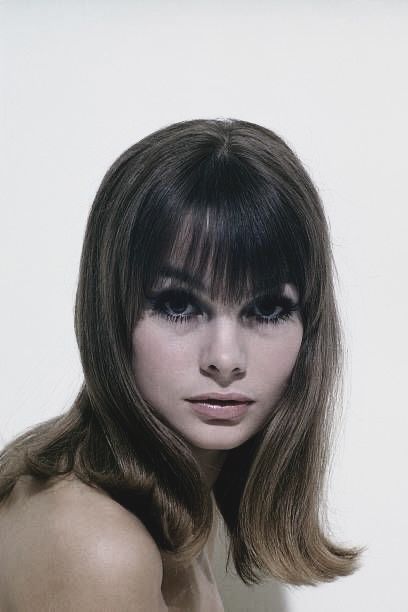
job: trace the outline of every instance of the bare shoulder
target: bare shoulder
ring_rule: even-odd
[[[161,592],[163,569],[160,553],[151,535],[140,520],[103,492],[96,490],[75,479],[62,481],[55,486],[36,490],[21,487],[4,511],[0,507],[0,537],[2,541],[0,560],[3,570],[0,579],[0,610],[30,609],[34,612],[46,609],[57,609],[65,612],[81,609],[92,610],[150,610],[160,612],[167,610]]]

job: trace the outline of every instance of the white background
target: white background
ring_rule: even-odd
[[[318,587],[286,588],[273,583],[250,590],[222,574],[221,543],[218,550],[217,576],[227,612],[259,611],[286,612],[401,612],[408,610],[406,549],[408,542],[406,453],[407,419],[406,383],[407,375],[407,108],[408,2],[398,1],[250,1],[76,1],[0,1],[2,74],[1,115],[1,356],[0,445],[33,424],[69,408],[82,379],[73,326],[73,310],[81,246],[88,212],[104,172],[122,151],[147,134],[170,123],[190,118],[239,118],[265,125],[285,138],[302,159],[320,190],[330,225],[339,278],[338,292],[348,348],[345,412],[331,483],[330,510],[333,532],[340,543],[369,546],[359,573]]]

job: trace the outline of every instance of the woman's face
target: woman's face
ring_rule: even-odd
[[[204,285],[203,291],[187,289],[178,281],[163,278],[163,282],[153,290],[142,317],[135,326],[132,334],[133,350],[133,368],[137,385],[141,394],[194,449],[232,449],[242,444],[261,429],[287,384],[301,345],[303,328],[299,310],[290,311],[290,307],[297,305],[298,295],[293,285],[285,285],[283,298],[262,298],[262,293],[254,299],[232,306],[210,301]],[[199,414],[194,409],[195,404],[186,399],[199,394],[215,393],[242,393],[254,400],[240,418],[225,420]]]

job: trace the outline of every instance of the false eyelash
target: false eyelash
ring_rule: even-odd
[[[200,302],[194,295],[189,292],[182,289],[167,289],[158,295],[149,297],[148,301],[154,316],[159,316],[174,323],[182,324],[190,321],[198,313],[192,313],[185,315],[167,313],[164,305],[173,298],[178,297],[183,299],[186,303],[202,309]],[[274,317],[269,317],[261,315],[254,315],[255,320],[262,325],[268,324],[277,325],[283,323],[292,317],[294,312],[299,311],[299,306],[290,297],[282,295],[271,294],[265,293],[252,303],[252,307],[256,306],[256,301],[262,299],[269,299],[276,300],[275,306],[282,308],[280,313]]]

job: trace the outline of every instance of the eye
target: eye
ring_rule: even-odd
[[[173,289],[162,292],[157,296],[150,297],[149,300],[154,315],[160,316],[176,323],[187,323],[197,312],[195,311],[184,314],[188,305],[194,305],[195,309],[197,309],[196,301],[192,295],[188,292],[183,290],[175,290]]]
[[[198,299],[194,297],[191,293],[181,289],[168,289],[156,295],[150,296],[148,299],[153,315],[165,318],[173,323],[187,323],[194,317],[204,313],[204,308]],[[284,322],[293,317],[294,312],[298,310],[299,306],[289,296],[267,294],[257,299],[246,309],[245,318],[252,318],[259,324],[263,325],[267,324],[276,325]]]
[[[256,313],[255,316],[256,321],[261,324],[272,324],[274,325],[282,323],[293,317],[294,313],[300,308],[289,296],[264,295],[253,303],[252,307]]]

